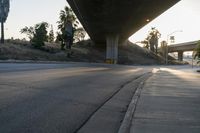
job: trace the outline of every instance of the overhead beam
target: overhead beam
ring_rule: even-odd
[[[169,53],[181,51],[193,51],[196,47],[196,46],[199,41],[190,41],[192,42],[188,42],[177,44],[169,45],[168,47],[168,51]]]
[[[97,43],[104,44],[106,43],[106,35],[109,34],[118,34],[119,36],[119,42],[122,42],[132,35],[132,34],[136,32],[155,18],[171,7],[179,1],[180,0],[165,0],[167,1],[161,0],[67,0],[69,4],[72,8],[75,13],[86,30],[91,38],[91,39]],[[150,20],[150,21],[146,21],[147,19]]]

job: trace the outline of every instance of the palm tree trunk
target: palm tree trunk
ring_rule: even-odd
[[[1,42],[3,45],[4,41],[4,22],[1,22]]]

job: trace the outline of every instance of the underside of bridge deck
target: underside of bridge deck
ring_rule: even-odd
[[[121,43],[126,40],[130,36],[162,13],[178,2],[180,0],[67,0],[82,24],[93,41],[97,44],[105,45],[105,44],[110,42],[114,43]],[[111,36],[114,37],[112,41],[108,41],[112,39]],[[116,44],[113,48],[119,46]],[[118,55],[114,53],[113,56]],[[118,52],[114,50],[113,52]]]

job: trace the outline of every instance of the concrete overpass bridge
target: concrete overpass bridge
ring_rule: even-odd
[[[75,13],[85,29],[91,38],[97,45],[101,45],[106,46],[107,50],[106,55],[106,61],[109,63],[116,63],[118,58],[118,45],[123,44],[130,36],[148,23],[152,20],[177,3],[180,0],[67,0],[69,4]]]
[[[183,59],[183,53],[187,51],[194,51],[194,50],[196,47],[199,40],[198,41],[194,41],[182,43],[170,45],[168,47],[168,53],[177,52],[178,52],[178,60],[182,61]]]

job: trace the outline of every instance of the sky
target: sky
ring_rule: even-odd
[[[19,31],[26,26],[33,26],[36,24],[44,21],[49,23],[53,25],[54,31],[58,30],[57,29],[57,24],[55,23],[59,20],[59,16],[60,10],[64,9],[64,6],[68,5],[66,1],[67,0],[11,0],[10,3],[10,11],[7,20],[5,24],[5,38],[10,38],[12,37],[21,39],[26,37],[26,35],[20,33]]]
[[[159,30],[162,35],[160,40],[167,40],[168,35],[174,32],[173,36],[175,36],[175,42],[177,43],[191,41],[196,40],[200,40],[200,0],[181,0],[180,2],[155,19],[144,27],[128,39],[134,42],[143,40],[147,36],[148,32],[151,28],[151,27],[155,27]],[[45,21],[53,25],[55,32],[57,29],[57,25],[56,23],[59,19],[59,14],[60,10],[64,8],[65,5],[68,5],[66,0],[11,0],[10,11],[8,18],[5,24],[5,38],[12,38],[10,37],[19,38],[23,38],[27,37],[19,32],[23,27],[28,26],[32,26],[37,23]]]
[[[200,0],[181,0],[181,1],[171,8],[162,14],[144,27],[128,39],[132,41],[133,42],[135,42],[143,40],[147,36],[148,32],[151,28],[152,27],[156,27],[162,35],[160,39],[160,41],[165,40],[167,40],[167,36],[171,36],[170,35],[175,37],[175,43],[179,43],[191,41],[200,40]]]

